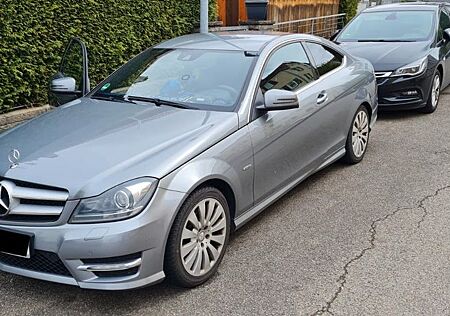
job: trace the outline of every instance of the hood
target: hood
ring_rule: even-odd
[[[0,177],[67,189],[71,199],[98,195],[114,186],[129,180],[145,176],[161,178],[238,129],[238,117],[236,113],[198,110],[187,110],[164,106],[158,107],[147,104],[131,104],[82,98],[32,120],[0,135]],[[12,149],[19,149],[20,159],[17,167],[10,169],[8,155]]]
[[[373,64],[375,71],[392,71],[417,60],[425,56],[430,48],[430,42],[341,42],[340,47],[354,56],[363,58],[368,60]]]

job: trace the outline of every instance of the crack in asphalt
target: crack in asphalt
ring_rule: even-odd
[[[442,149],[444,150],[435,151],[434,154],[437,155],[444,154],[448,154],[450,153],[450,149]]]
[[[445,190],[450,189],[450,185],[449,185],[442,187],[437,190],[432,194],[424,197],[424,198],[419,201],[419,205],[418,206],[423,212],[423,214],[421,218],[417,224],[417,228],[421,228],[422,223],[424,222],[428,214],[428,211],[426,207],[425,208],[425,203],[430,199],[437,196],[441,192]]]
[[[349,267],[354,263],[360,260],[365,254],[367,252],[375,248],[375,244],[377,232],[377,226],[381,223],[403,210],[412,210],[418,208],[423,209],[423,214],[417,225],[417,228],[420,228],[428,214],[428,210],[425,206],[426,201],[437,196],[441,192],[445,190],[450,189],[450,185],[447,185],[438,189],[432,194],[426,196],[419,200],[417,208],[409,207],[399,207],[394,211],[382,217],[375,219],[371,224],[369,232],[370,232],[369,246],[361,250],[359,254],[354,257],[344,265],[343,272],[337,280],[339,284],[338,289],[322,308],[311,314],[312,316],[327,314],[334,315],[334,313],[330,311],[332,305],[336,300],[343,290],[347,281],[347,277],[349,273]]]

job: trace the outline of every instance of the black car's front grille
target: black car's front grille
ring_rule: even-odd
[[[55,253],[40,250],[36,250],[30,259],[13,256],[4,253],[0,253],[0,263],[10,266],[27,270],[58,275],[71,277],[72,276],[68,270],[60,259]]]

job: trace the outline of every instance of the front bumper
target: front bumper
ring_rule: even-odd
[[[400,110],[415,109],[425,107],[427,103],[430,94],[432,75],[428,71],[421,75],[414,77],[393,77],[377,78],[378,88],[378,98],[380,110]]]
[[[152,200],[145,210],[137,216],[127,220],[109,223],[95,224],[66,224],[45,227],[27,226],[0,225],[1,228],[34,234],[34,245],[35,253],[31,259],[18,258],[3,254],[0,255],[0,270],[28,277],[78,286],[82,288],[106,290],[122,290],[146,286],[156,283],[164,279],[163,265],[166,239],[171,226],[173,216],[184,198],[183,193],[158,188]]]

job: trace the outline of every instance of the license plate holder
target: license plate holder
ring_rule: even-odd
[[[34,234],[30,234],[1,228],[0,231],[0,252],[10,255],[29,259],[33,255],[34,247]]]

